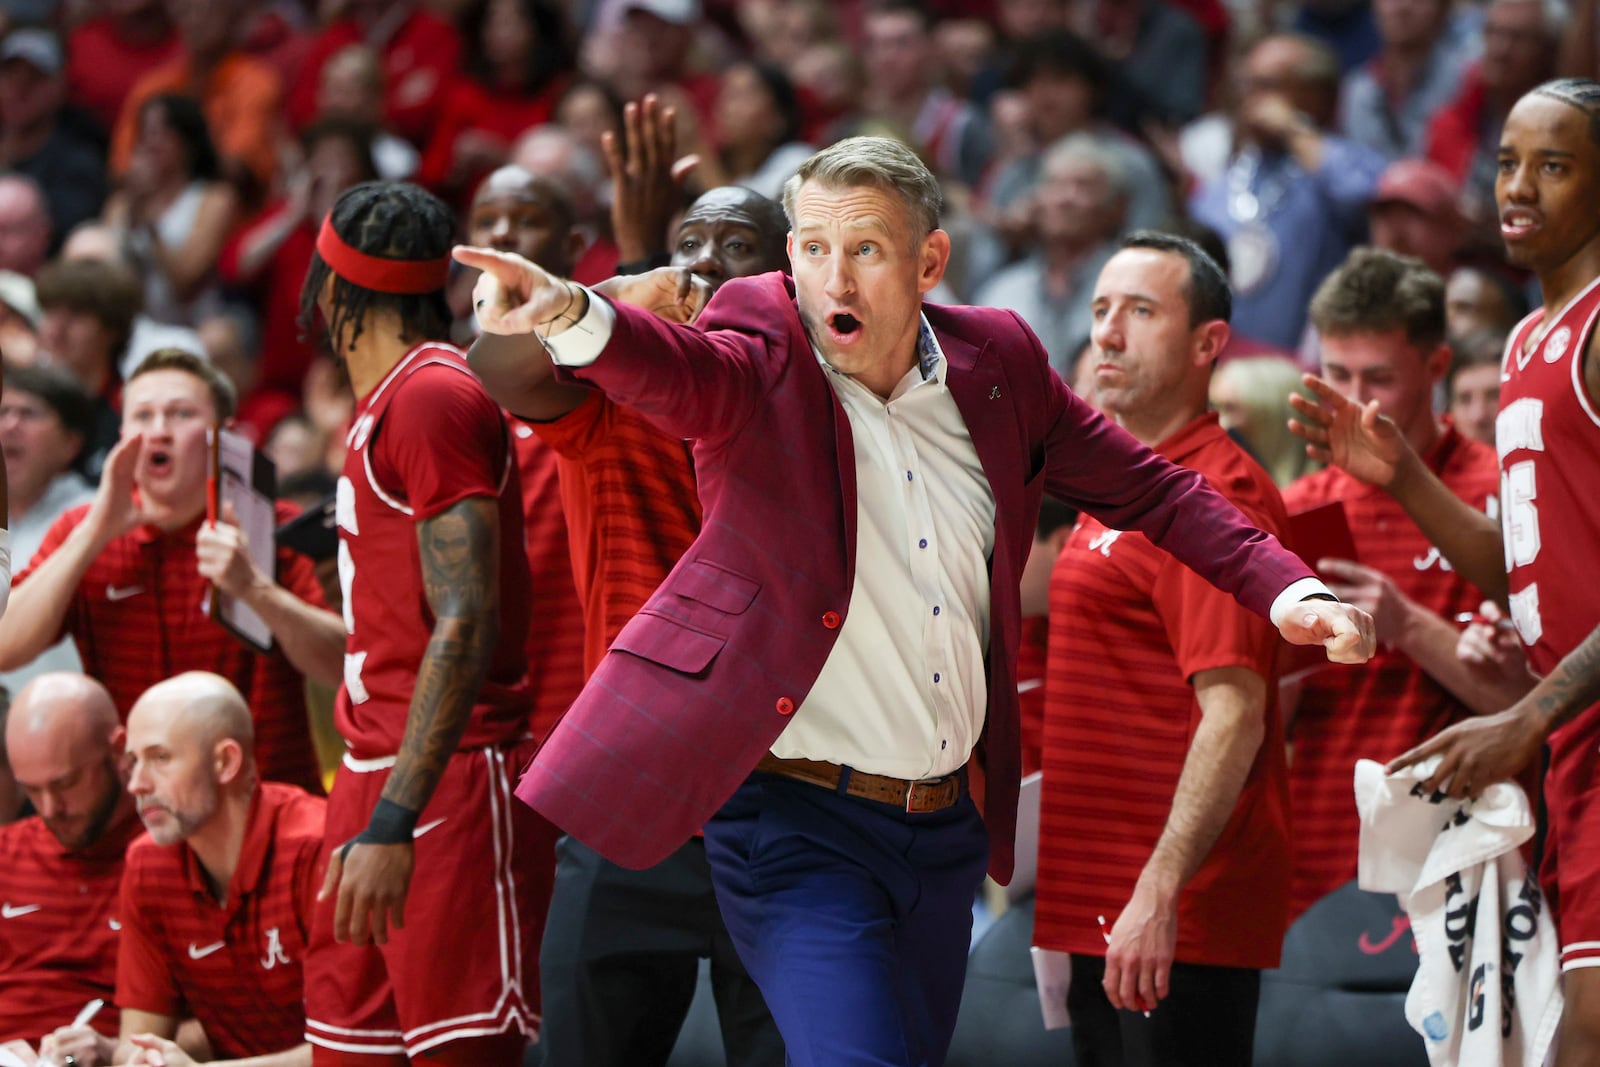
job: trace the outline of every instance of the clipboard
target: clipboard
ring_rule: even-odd
[[[208,430],[207,518],[214,523],[223,512],[223,503],[232,505],[254,564],[266,575],[276,574],[275,507],[276,486],[275,465],[244,437],[225,428],[214,427]],[[227,596],[213,585],[206,600],[207,615],[234,635],[261,652],[270,652],[273,646],[272,631],[265,621],[246,603]]]

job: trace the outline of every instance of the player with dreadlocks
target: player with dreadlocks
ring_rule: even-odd
[[[444,298],[454,220],[444,203],[413,185],[376,182],[355,186],[340,197],[320,232],[302,294],[302,328],[321,315],[334,351],[347,367],[358,402],[337,492],[338,560],[347,635],[344,675],[334,714],[348,748],[327,809],[327,868],[305,968],[308,1037],[316,1065],[441,1064],[499,1067],[517,1063],[537,1021],[530,999],[538,946],[519,918],[544,906],[530,851],[531,811],[511,801],[511,775],[531,753],[524,645],[530,598],[517,470],[504,418],[446,336],[451,317]]]
[[[1503,357],[1496,443],[1501,465],[1501,528],[1446,490],[1372,404],[1359,408],[1320,384],[1315,387],[1323,406],[1296,401],[1311,452],[1392,493],[1457,570],[1508,607],[1533,669],[1542,676],[1533,690],[1506,711],[1461,722],[1391,762],[1390,771],[1439,755],[1441,763],[1423,785],[1456,796],[1472,796],[1528,766],[1547,742],[1551,758],[1544,788],[1548,822],[1542,881],[1560,934],[1564,1001],[1556,1067],[1600,1064],[1600,625],[1600,609],[1587,582],[1600,563],[1600,344],[1595,329],[1600,303],[1600,82],[1563,78],[1523,95],[1507,117],[1499,145],[1496,195],[1508,260],[1537,274],[1545,302],[1513,330]]]

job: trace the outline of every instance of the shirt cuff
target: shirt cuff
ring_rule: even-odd
[[[1269,612],[1269,616],[1274,625],[1281,628],[1283,620],[1294,605],[1314,596],[1327,598],[1337,602],[1337,598],[1322,581],[1314,577],[1307,577],[1298,580],[1286,587],[1274,600]]]
[[[583,287],[588,299],[588,309],[582,318],[567,330],[556,336],[541,340],[556,365],[567,367],[582,367],[592,365],[610,340],[615,321],[615,311],[610,304],[587,287]]]

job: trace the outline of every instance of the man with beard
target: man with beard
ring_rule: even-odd
[[[206,522],[207,430],[228,425],[237,403],[231,383],[206,360],[179,349],[161,349],[145,358],[123,389],[121,440],[110,453],[93,503],[67,511],[48,531],[38,552],[16,582],[17,609],[0,620],[0,670],[22,666],[65,635],[73,636],[87,673],[103,681],[123,715],[145,689],[184,670],[208,670],[223,675],[248,694],[256,723],[258,763],[263,777],[321,789],[306,716],[302,673],[332,684],[340,677],[340,618],[325,608],[310,561],[285,549],[278,552],[276,576],[260,574],[248,560],[237,526]],[[263,654],[234,636],[206,615],[207,583],[251,605],[272,629],[276,647]],[[295,515],[293,507],[279,506],[279,523]]]
[[[18,692],[6,720],[5,745],[16,779],[38,814],[0,828],[0,995],[0,1044],[19,1040],[31,1043],[68,1022],[92,999],[111,1000],[115,982],[119,913],[117,904],[126,848],[141,829],[126,795],[120,766],[125,736],[109,692],[97,680],[65,672],[41,675]],[[106,1013],[93,1021],[107,1033],[115,1033],[114,1013]]]
[[[180,1018],[195,1017],[207,1035],[217,1063],[248,1057],[251,1067],[308,1067],[312,1058],[304,1034],[302,965],[314,907],[326,801],[291,785],[260,782],[254,762],[252,717],[242,697],[226,678],[192,671],[153,686],[135,703],[127,724],[128,786],[148,835],[130,846],[117,915],[122,925],[115,999],[121,1009],[120,1040],[92,1039],[81,1028],[57,1031],[40,1052],[83,1065],[112,1062],[185,1067],[194,1061],[173,1041]]]

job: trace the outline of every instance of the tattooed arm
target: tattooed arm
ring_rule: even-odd
[[[1453,796],[1474,796],[1493,783],[1510,778],[1531,762],[1551,732],[1600,700],[1600,628],[1595,629],[1520,701],[1501,712],[1460,722],[1392,761],[1387,768],[1391,772],[1437,754],[1442,758],[1438,768],[1423,784],[1426,789],[1441,789]]]
[[[419,667],[400,750],[369,829],[331,857],[321,898],[338,888],[334,927],[336,938],[358,944],[386,942],[388,925],[400,928],[414,860],[409,829],[432,795],[463,734],[498,637],[500,536],[497,499],[474,496],[417,525],[425,593],[435,621],[432,637]],[[398,833],[378,832],[383,813],[404,813]]]

